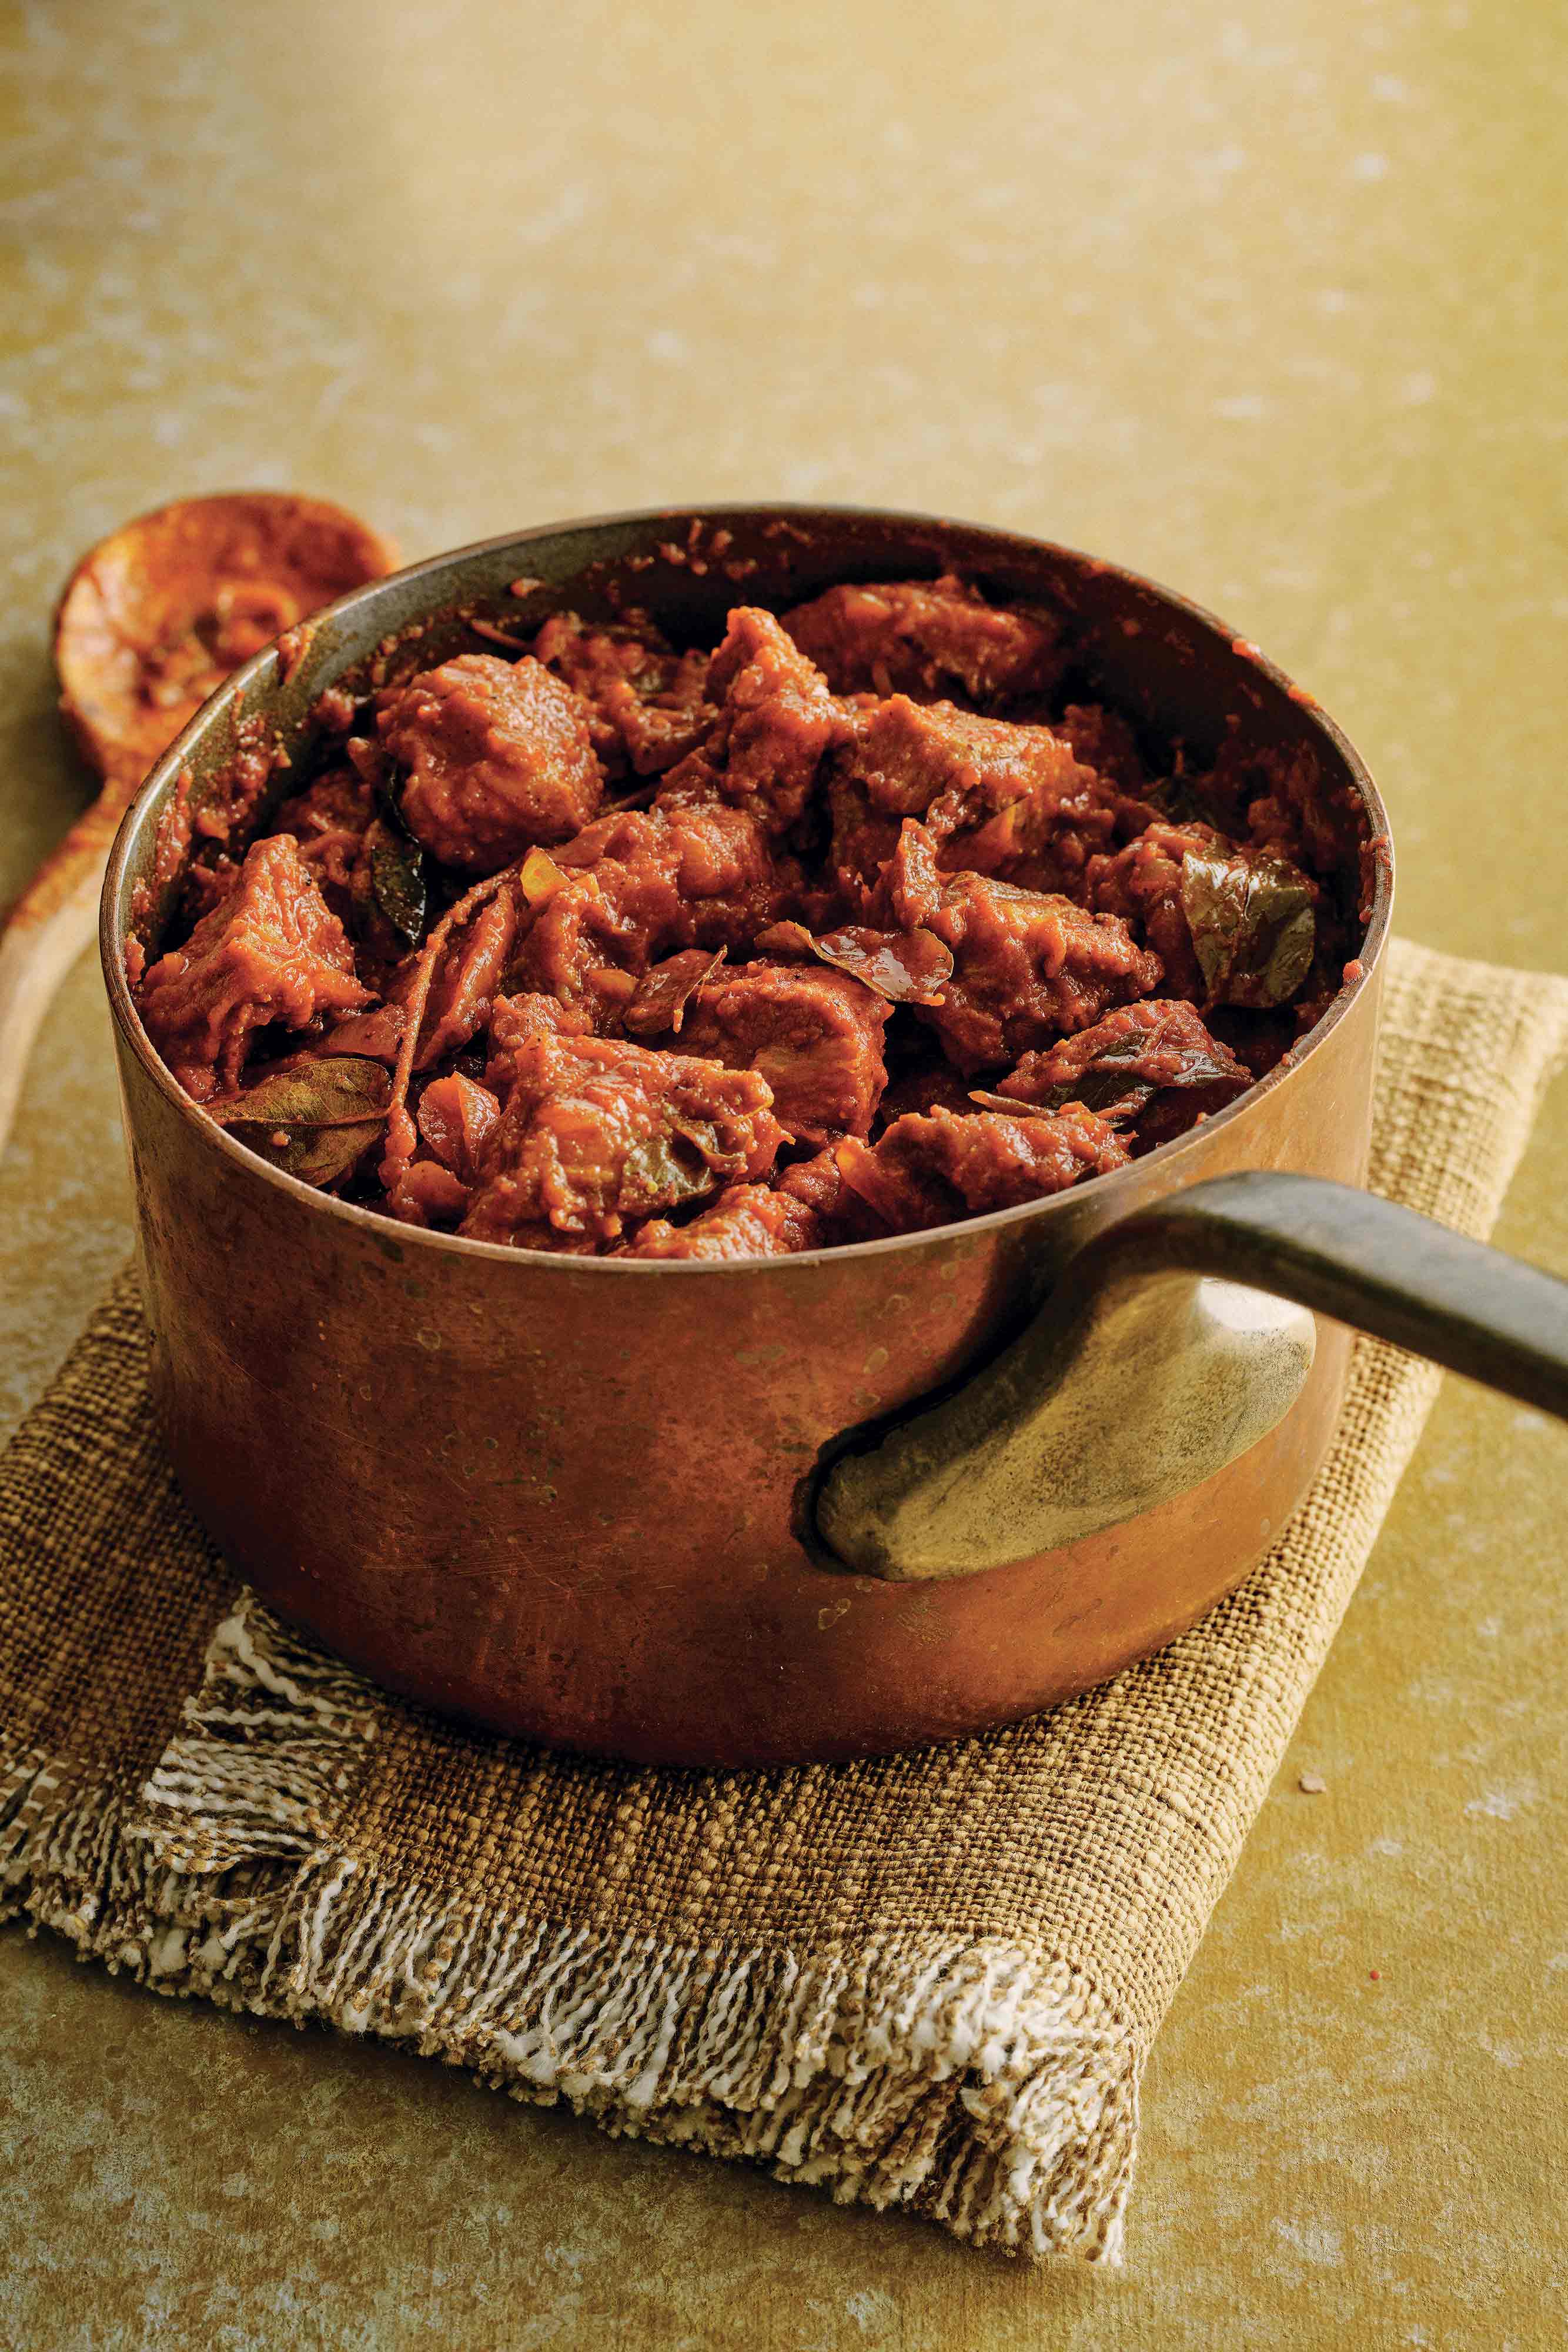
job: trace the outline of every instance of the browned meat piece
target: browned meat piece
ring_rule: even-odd
[[[561,676],[588,704],[593,747],[609,776],[660,774],[685,757],[712,728],[717,713],[705,697],[709,656],[699,650],[677,656],[651,624],[591,627],[570,612],[548,619],[534,643],[534,656]]]
[[[600,1026],[612,1026],[629,1005],[650,966],[680,949],[743,947],[785,908],[793,886],[793,868],[775,856],[760,822],[750,811],[719,803],[666,807],[602,818],[556,854],[553,874],[523,877],[535,910],[511,976],[514,987],[554,994]]]
[[[775,1174],[774,1190],[811,1213],[822,1246],[887,1237],[890,1229],[867,1201],[847,1182],[834,1147],[821,1150]]]
[[[894,1232],[916,1231],[1059,1192],[1089,1174],[1106,1173],[1127,1163],[1128,1150],[1108,1121],[1076,1105],[1048,1117],[1009,1116],[994,1112],[911,1114],[895,1120],[873,1147],[850,1140],[839,1146],[837,1157],[845,1180]]]
[[[1046,726],[1024,726],[961,711],[948,702],[922,706],[899,694],[862,714],[845,764],[864,780],[873,805],[891,814],[922,816],[937,841],[979,827],[999,812],[1021,802],[1054,806],[1093,782],[1092,772],[1080,766],[1069,744]]]
[[[835,874],[847,896],[865,895],[896,840],[896,821],[912,816],[923,818],[945,867],[997,874],[1039,887],[1074,889],[1089,856],[1110,843],[1114,832],[1114,790],[1076,759],[1071,744],[1046,726],[1016,724],[966,713],[946,703],[923,706],[898,695],[860,717],[854,746],[837,756],[830,795]]]
[[[784,833],[799,821],[814,789],[824,757],[834,745],[847,739],[850,722],[821,676],[769,613],[743,605],[730,613],[727,633],[709,665],[706,692],[718,708],[717,721],[702,745],[671,772],[659,798],[663,806],[718,799],[754,811],[771,833]]]
[[[798,868],[772,847],[758,813],[747,808],[666,805],[662,800],[655,811],[663,838],[651,861],[664,864],[678,904],[671,918],[668,946],[740,949],[781,911],[796,887]]]
[[[454,1225],[466,1211],[471,1196],[471,1187],[435,1158],[420,1156],[402,1168],[385,1192],[384,1206],[387,1213],[404,1223],[420,1228]]]
[[[329,906],[345,920],[348,917],[352,873],[363,838],[374,814],[373,794],[369,784],[350,768],[341,766],[317,779],[304,793],[283,803],[271,820],[269,830],[294,835],[303,860],[313,871]]]
[[[255,1030],[276,1021],[297,1032],[324,1014],[351,1012],[371,1003],[371,992],[358,981],[343,926],[329,909],[291,835],[276,834],[252,845],[231,891],[196,927],[182,948],[165,954],[146,971],[138,1005],[149,1036],[180,1083],[198,1101],[235,1087]]]
[[[875,903],[888,919],[907,930],[923,928],[941,906],[947,880],[938,861],[938,845],[927,828],[916,819],[905,819],[901,825],[894,851],[883,871]]]
[[[548,1036],[510,1049],[511,1087],[502,1115],[479,1163],[473,1202],[460,1230],[467,1236],[526,1246],[552,1246],[552,1236],[595,1246],[618,1239],[627,1222],[706,1198],[733,1181],[759,1179],[770,1168],[784,1135],[771,1113],[769,1089],[758,1074],[617,1041]]]
[[[940,1004],[919,1008],[919,1017],[937,1031],[948,1057],[961,1071],[973,1073],[1016,1062],[1022,1054],[1090,1025],[1113,1005],[1154,992],[1163,974],[1158,957],[1138,948],[1124,921],[1113,915],[1088,913],[1064,896],[1041,894],[967,871],[945,880],[939,905],[921,915],[922,924],[949,947],[956,965]]]
[[[1190,1003],[1177,999],[1143,1000],[1114,1010],[1092,1026],[1043,1051],[1029,1054],[995,1091],[1000,1096],[1053,1110],[1073,1101],[1133,1126],[1141,1150],[1154,1149],[1232,1101],[1252,1083],[1251,1074],[1208,1029]]]
[[[1246,829],[1255,848],[1274,854],[1312,877],[1357,876],[1361,920],[1369,917],[1375,887],[1375,860],[1363,804],[1350,785],[1326,786],[1314,760],[1302,751],[1288,757],[1272,751],[1258,756],[1246,772],[1248,782],[1263,787],[1247,803]],[[1354,932],[1342,942],[1343,949],[1354,947]]]
[[[1049,724],[1071,746],[1076,760],[1115,785],[1121,793],[1135,796],[1148,790],[1151,779],[1132,729],[1122,716],[1100,704],[1070,704]]]
[[[796,1138],[819,1143],[846,1132],[864,1137],[887,1078],[881,1050],[890,1008],[858,980],[824,966],[758,962],[723,972],[699,989],[686,1013],[680,1040],[683,1052],[711,1057],[732,1068],[754,1067],[768,1081],[777,1118]]]
[[[1113,915],[1137,926],[1161,960],[1168,993],[1200,1003],[1207,993],[1182,902],[1182,862],[1189,847],[1223,845],[1223,837],[1207,824],[1173,824],[1158,820],[1121,850],[1092,859],[1085,878],[1088,902],[1097,912]]]
[[[1019,608],[995,608],[956,578],[946,575],[934,582],[838,586],[784,614],[784,626],[839,693],[904,694],[927,701],[959,692],[977,704],[1046,693],[1061,672],[1060,629],[1051,617]]]
[[[897,847],[902,820],[895,814],[877,810],[872,803],[865,781],[837,760],[830,767],[824,794],[831,831],[827,865],[829,893],[812,913],[812,925],[831,923],[841,909],[856,919],[873,918],[878,908],[877,885],[883,867]]]
[[[529,656],[511,663],[488,656],[465,654],[377,697],[377,732],[384,751],[404,776],[399,805],[407,828],[444,864],[475,875],[493,872],[535,844],[567,840],[593,816],[601,796],[602,774],[592,750],[586,707],[571,688]]]
[[[485,1071],[485,1085],[505,1104],[517,1087],[527,1049],[551,1039],[580,1037],[589,1034],[583,1020],[547,993],[520,993],[494,1000],[488,1028],[488,1055]]]
[[[1360,803],[1348,789],[1327,790],[1314,760],[1303,751],[1290,752],[1251,745],[1237,731],[1223,741],[1209,772],[1192,778],[1193,791],[1228,835],[1272,851],[1312,875],[1354,874],[1367,845]]]
[[[740,1184],[727,1189],[710,1207],[681,1227],[659,1219],[649,1220],[620,1255],[640,1259],[718,1261],[790,1255],[822,1245],[819,1222],[812,1211],[790,1196],[758,1184]]]

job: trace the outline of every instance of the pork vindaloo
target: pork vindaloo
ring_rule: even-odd
[[[600,625],[557,614],[525,649],[464,653],[355,701],[337,691],[327,760],[242,849],[245,824],[209,818],[185,872],[171,949],[131,971],[145,1030],[188,1095],[274,1165],[403,1222],[532,1250],[671,1262],[769,1256],[925,1229],[1056,1193],[1170,1140],[1234,1100],[1322,1014],[1359,935],[1353,908],[1357,842],[1348,815],[1321,806],[1304,765],[1231,740],[1197,770],[1176,745],[1149,746],[1116,710],[1079,699],[1058,623],[950,579],[836,587],[782,614],[740,605],[716,648],[674,648],[639,614]],[[253,761],[244,814],[260,803],[267,763]]]

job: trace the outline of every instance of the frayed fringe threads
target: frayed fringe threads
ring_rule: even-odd
[[[523,2100],[567,2102],[607,2129],[764,2163],[780,2179],[822,2186],[840,2201],[911,2207],[965,2239],[1026,2254],[1118,2262],[1137,2129],[1137,2069],[1131,2038],[1088,1986],[1060,1964],[1040,1967],[1006,1942],[906,1937],[801,1961],[785,1950],[694,1949],[495,1910],[479,1887],[459,1899],[389,1879],[333,1843],[341,1801],[371,1760],[379,1699],[366,1683],[272,1618],[248,1592],[212,1637],[203,1689],[137,1803],[76,1781],[68,1769],[34,1753],[0,1770],[0,1910],[20,1910],[158,1990],[385,2039],[462,2067]]]

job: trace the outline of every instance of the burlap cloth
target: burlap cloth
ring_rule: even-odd
[[[607,2127],[758,2160],[844,2200],[913,2206],[962,2236],[1023,2251],[1115,2258],[1134,2160],[1140,2067],[1266,1791],[1433,1400],[1438,1375],[1386,1346],[1361,1341],[1334,1452],[1281,1540],[1243,1587],[1168,1651],[1076,1701],[998,1735],[886,1760],[753,1774],[658,1771],[562,1759],[456,1730],[380,1693],[272,1620],[216,1558],[175,1496],[146,1406],[137,1293],[123,1276],[6,1454],[0,1493],[0,1909],[24,1912],[155,1988],[410,2043],[529,2100],[565,2098]],[[1489,1231],[1568,1032],[1568,985],[1400,946],[1393,956],[1371,1181],[1376,1189],[1479,1237]]]

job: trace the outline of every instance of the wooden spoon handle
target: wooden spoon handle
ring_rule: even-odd
[[[11,909],[0,937],[0,1152],[5,1147],[33,1043],[48,1007],[69,969],[94,936],[108,853],[131,793],[123,785],[111,782],[78,820],[39,869]]]

